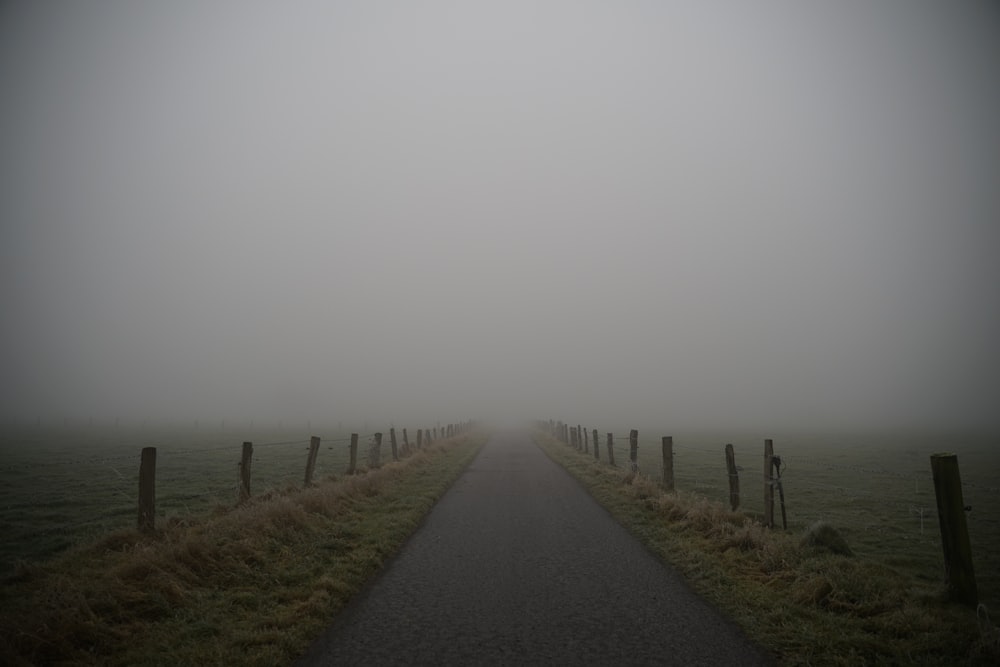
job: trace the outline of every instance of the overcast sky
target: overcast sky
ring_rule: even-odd
[[[0,8],[0,271],[2,412],[9,417],[49,416],[432,420],[499,414],[588,422],[839,427],[895,426],[1000,427],[1000,13],[988,2],[733,2],[573,1],[143,2],[6,2]]]

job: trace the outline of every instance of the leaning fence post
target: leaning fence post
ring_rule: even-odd
[[[613,442],[614,438],[613,433],[607,433],[606,439],[609,464],[613,467],[615,466],[614,450],[613,448],[614,444]]]
[[[358,440],[360,436],[356,433],[352,433],[350,441],[349,458],[349,466],[347,472],[348,475],[356,474],[357,466]]]
[[[392,456],[394,461],[398,461],[397,441],[394,426],[390,430],[390,440]]]
[[[311,436],[310,440],[310,444],[305,473],[304,483],[306,487],[311,484],[314,472],[317,456],[320,446],[320,438],[316,436]]]
[[[637,462],[638,432],[636,429],[632,429],[629,436],[630,452],[630,464],[632,472],[636,472],[638,467]]]
[[[240,501],[244,501],[250,498],[250,485],[251,473],[252,455],[253,451],[252,442],[247,441],[242,444],[242,453],[240,465],[240,494],[239,492]]]
[[[957,455],[948,453],[938,453],[930,456],[938,512],[948,589],[952,598],[958,601],[975,607],[978,602],[978,592],[973,568],[970,543],[965,512],[969,509],[964,504]]]
[[[592,439],[594,444],[594,456],[595,460],[599,460],[599,451],[600,451],[598,431],[596,428],[592,430],[593,435]]]
[[[673,449],[672,436],[662,436],[662,456],[663,474],[662,485],[663,489],[669,492],[674,491]]]
[[[764,484],[764,523],[766,527],[773,528],[774,524],[773,510],[774,490],[772,477],[773,455],[773,443],[772,439],[765,439],[764,462],[763,476]]]
[[[734,449],[732,444],[727,444],[725,450],[726,463],[728,475],[729,483],[730,503],[732,511],[737,511],[740,501],[739,494],[739,482],[738,471],[735,462],[735,458]]]
[[[585,453],[589,453],[589,448],[587,438],[587,433],[585,429],[582,429],[582,426],[578,425],[578,441],[582,449]]]
[[[138,519],[138,528],[140,532],[152,532],[155,528],[155,485],[156,447],[145,447],[141,451],[139,478]]]
[[[781,460],[779,456],[773,456],[772,459],[775,471],[773,484],[778,490],[782,521],[782,525],[783,529],[787,530],[787,520],[785,504],[785,500],[781,478]]]
[[[408,440],[407,429],[403,427],[402,431],[403,439],[403,452],[406,457],[410,454],[410,449]]]

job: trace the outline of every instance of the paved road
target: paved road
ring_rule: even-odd
[[[297,665],[726,665],[761,665],[769,661],[740,634],[739,630],[695,594],[592,499],[561,467],[554,463],[522,432],[497,433],[430,513],[426,521],[373,584],[336,621]]]

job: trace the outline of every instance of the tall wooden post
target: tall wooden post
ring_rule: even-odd
[[[584,452],[589,454],[589,435],[587,429],[582,429],[583,440]]]
[[[599,442],[598,429],[593,429],[592,434],[592,439],[594,446],[594,456],[595,460],[599,460],[599,453],[600,449]]]
[[[139,478],[138,516],[138,531],[146,533],[154,532],[155,527],[155,487],[156,447],[145,447],[141,451]]]
[[[948,589],[952,598],[959,602],[973,606],[978,605],[978,592],[973,568],[970,543],[967,526],[957,455],[949,453],[938,453],[930,456],[938,512]]]
[[[764,483],[764,523],[766,527],[773,528],[774,524],[774,489],[772,476],[773,458],[773,443],[772,439],[765,439],[763,479]]]
[[[630,452],[630,464],[632,472],[636,472],[638,467],[637,462],[638,432],[636,429],[632,429],[629,436]]]
[[[315,466],[320,445],[320,438],[316,436],[311,436],[309,450],[305,472],[305,477],[304,482],[305,486],[309,486],[312,482]]]
[[[417,449],[421,449],[422,447],[422,440],[423,432],[422,428],[417,430],[416,445]]]
[[[247,441],[242,444],[242,453],[240,465],[240,492],[239,496],[241,502],[249,499],[251,494],[250,489],[251,469],[253,449],[252,442]]]
[[[732,444],[727,444],[725,450],[726,463],[729,481],[730,503],[732,511],[738,510],[740,500],[739,495],[739,483],[738,470],[735,463],[735,458],[734,449]]]
[[[397,446],[397,441],[394,427],[390,427],[390,442],[393,461],[399,461]]]
[[[409,455],[410,452],[407,431],[406,427],[402,429],[403,441],[403,449],[404,455]]]
[[[673,453],[673,447],[672,436],[662,436],[662,461],[663,471],[662,488],[669,492],[675,491],[674,484]]]
[[[357,469],[357,462],[358,446],[359,434],[353,432],[351,435],[349,455],[349,466],[347,472],[348,475],[352,475],[356,473]]]
[[[606,433],[606,442],[609,464],[613,467],[615,466],[614,449],[614,444],[613,442],[614,438],[613,433]]]

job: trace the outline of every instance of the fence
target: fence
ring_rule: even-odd
[[[957,460],[932,459],[955,472],[937,475],[941,492],[936,494],[931,454],[943,448],[941,442],[931,438],[904,440],[882,436],[832,442],[803,436],[784,440],[726,437],[696,435],[640,439],[637,430],[600,434],[598,430],[549,419],[537,425],[558,440],[606,464],[621,466],[625,474],[639,473],[659,483],[666,490],[680,489],[722,502],[770,526],[802,528],[821,520],[835,525],[849,537],[854,551],[927,572],[940,572],[944,553],[948,576],[966,577],[974,561],[980,596],[1000,594],[1000,485],[996,476],[1000,454],[993,439],[973,440],[961,452],[964,479],[958,480]],[[956,591],[975,591],[975,586],[953,581]],[[964,520],[968,527],[965,547],[959,524]],[[951,517],[942,524],[941,514]]]
[[[271,489],[298,487],[331,475],[352,474],[410,454],[417,448],[406,429],[390,428],[385,450],[376,433],[351,435],[333,430],[324,437],[298,438],[286,431],[258,430],[258,440],[241,445],[229,430],[179,428],[160,429],[41,428],[29,426],[0,433],[0,530],[6,537],[0,545],[0,575],[11,569],[19,560],[40,560],[78,541],[116,529],[138,525],[143,531],[155,528],[157,519],[197,514]],[[417,430],[419,446],[469,430],[471,421]],[[148,445],[137,449],[136,440]]]

